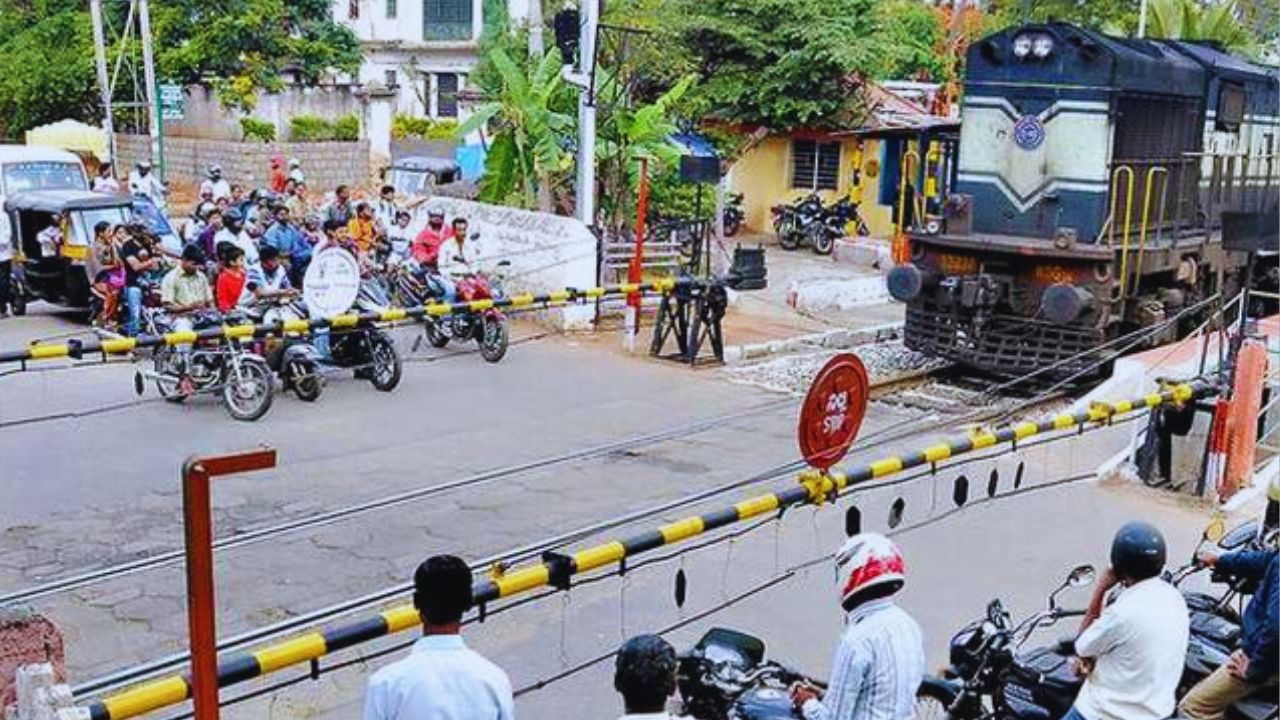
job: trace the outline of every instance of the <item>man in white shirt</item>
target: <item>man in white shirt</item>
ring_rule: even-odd
[[[666,640],[656,635],[647,634],[633,637],[626,641],[619,650],[615,662],[614,688],[622,695],[625,713],[620,720],[675,720],[666,710],[666,703],[676,690],[678,661],[675,650]]]
[[[299,159],[295,157],[290,159],[288,162],[289,169],[288,178],[293,180],[297,183],[305,183],[305,175],[301,168],[301,163]]]
[[[1129,522],[1117,532],[1111,547],[1111,567],[1104,573],[1096,588],[1074,647],[1087,676],[1075,703],[1063,720],[1162,720],[1174,713],[1176,688],[1182,675],[1189,636],[1189,615],[1184,599],[1177,589],[1160,577],[1166,558],[1165,542],[1159,530],[1146,522]],[[1117,584],[1123,587],[1118,597],[1103,609],[1109,590]]]
[[[389,234],[395,223],[399,208],[395,200],[395,187],[390,185],[383,185],[380,190],[379,200],[374,204],[374,216],[383,234]]]
[[[91,186],[92,191],[101,193],[114,194],[119,192],[120,186],[118,181],[113,174],[113,165],[109,162],[104,162],[99,167],[98,174],[93,180]]]
[[[202,198],[207,197],[214,202],[223,199],[231,199],[231,185],[223,176],[221,165],[214,164],[207,169],[207,176],[200,186],[200,194]]]
[[[135,170],[131,172],[128,178],[128,185],[130,194],[148,197],[158,208],[164,209],[164,202],[167,191],[163,184],[153,171],[150,161],[143,160],[136,163]]]
[[[480,253],[476,240],[468,238],[468,224],[465,218],[455,218],[452,224],[452,235],[448,236],[441,244],[438,252],[437,261],[440,273],[446,277],[458,278],[475,273],[479,270],[478,264]]]
[[[502,670],[466,646],[460,634],[462,616],[472,604],[472,573],[466,563],[456,556],[438,555],[423,562],[415,572],[413,601],[423,620],[423,637],[416,641],[409,656],[379,670],[369,680],[363,716],[365,720],[514,720],[513,697],[509,680]]]
[[[12,229],[7,212],[0,211],[0,318],[7,316],[12,301],[11,294],[11,282],[12,262],[14,255]]]
[[[791,689],[793,706],[805,720],[910,720],[915,717],[916,694],[925,673],[925,658],[921,631],[916,621],[890,599],[905,585],[905,561],[899,548],[884,536],[874,533],[861,533],[848,539],[835,555],[841,606],[847,613],[846,626],[837,647],[828,686],[824,694],[806,684],[798,684]]]

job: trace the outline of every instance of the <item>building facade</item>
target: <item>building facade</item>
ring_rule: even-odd
[[[495,3],[489,0],[333,0],[333,18],[352,29],[364,46],[364,62],[356,79],[364,86],[381,85],[394,92],[394,111],[399,114],[438,119],[462,119],[466,112],[458,103],[458,93],[467,86],[467,78],[478,62],[477,47],[486,23],[498,19],[485,17],[486,7],[493,8]],[[529,0],[505,0],[506,14],[513,26],[524,24],[529,16]]]

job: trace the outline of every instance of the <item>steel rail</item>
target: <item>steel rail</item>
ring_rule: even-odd
[[[905,470],[932,465],[1001,443],[1012,443],[1041,434],[1077,429],[1081,431],[1106,425],[1113,419],[1166,404],[1180,405],[1207,394],[1213,387],[1201,381],[1172,386],[1137,398],[1108,403],[1098,402],[1081,411],[964,434],[906,455],[892,455],[847,471],[801,473],[799,485],[746,499],[731,506],[678,520],[639,534],[582,549],[571,554],[544,553],[543,561],[478,580],[473,587],[476,606],[483,612],[486,604],[546,588],[569,589],[573,577],[611,566],[624,566],[627,559],[768,513],[802,505],[821,506],[854,485],[897,474]],[[235,685],[363,643],[421,626],[420,616],[412,604],[400,604],[373,616],[324,630],[315,630],[256,650],[232,654],[219,662],[219,686]],[[139,716],[187,701],[193,692],[188,677],[173,674],[91,702],[84,709],[91,720],[120,720]]]
[[[670,292],[680,285],[694,283],[692,279],[661,279],[647,283],[629,283],[583,289],[567,288],[537,295],[529,293],[503,298],[451,303],[432,303],[409,308],[389,308],[385,310],[342,314],[326,319],[322,318],[291,320],[260,324],[224,325],[193,331],[182,331],[153,335],[30,345],[22,350],[0,351],[0,364],[62,358],[80,359],[86,355],[102,354],[107,355],[128,353],[140,348],[181,345],[218,340],[236,340],[282,333],[304,334],[323,329],[346,331],[383,323],[393,323],[483,312],[490,309],[503,309],[513,313],[573,304],[579,304],[614,296]]]

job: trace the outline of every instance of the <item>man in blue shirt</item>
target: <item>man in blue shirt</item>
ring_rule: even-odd
[[[300,287],[312,254],[312,247],[305,235],[291,220],[288,207],[280,206],[275,209],[275,222],[266,232],[263,237],[263,242],[276,248],[282,257],[288,258],[290,275],[294,285]]]
[[[1228,707],[1262,687],[1277,682],[1277,651],[1280,638],[1280,550],[1246,550],[1218,555],[1207,551],[1199,555],[1201,562],[1223,574],[1238,578],[1261,581],[1242,618],[1241,646],[1233,652],[1228,661],[1192,688],[1183,699],[1180,708],[1182,715],[1193,720],[1222,720]]]

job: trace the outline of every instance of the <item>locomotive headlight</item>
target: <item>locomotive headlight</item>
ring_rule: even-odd
[[[1019,59],[1024,59],[1031,53],[1033,44],[1033,39],[1031,34],[1022,34],[1017,36],[1013,39],[1012,48],[1014,56]]]
[[[1052,52],[1054,45],[1053,38],[1047,34],[1037,34],[1032,40],[1031,52],[1034,57],[1040,59],[1044,59]]]

